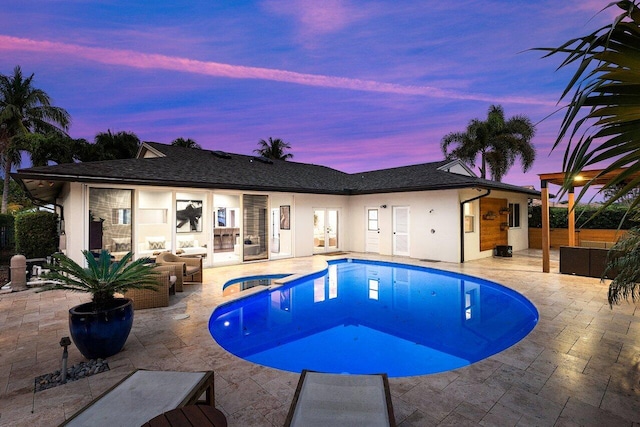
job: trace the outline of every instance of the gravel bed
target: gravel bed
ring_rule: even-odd
[[[109,370],[109,367],[107,361],[103,359],[93,359],[86,362],[82,362],[67,368],[67,372],[66,383],[72,382],[95,374]],[[41,391],[55,387],[62,384],[61,379],[61,371],[59,370],[50,373],[36,377],[34,381],[35,387],[35,392]]]

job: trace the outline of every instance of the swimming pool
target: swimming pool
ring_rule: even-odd
[[[496,283],[466,275],[401,264],[355,260],[341,260],[330,264],[326,272],[295,280],[284,286],[250,296],[215,308],[209,322],[210,335],[226,350],[244,359],[274,368],[297,372],[307,369],[323,372],[360,374],[385,372],[391,377],[419,375],[441,372],[465,366],[495,354],[515,344],[533,329],[538,319],[538,313],[533,304],[520,294]]]

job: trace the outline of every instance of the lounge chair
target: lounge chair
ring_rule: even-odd
[[[349,375],[320,373],[304,370],[301,375],[284,427],[344,426],[355,427],[396,426],[388,383],[387,374],[367,375]]]
[[[163,252],[156,256],[156,264],[161,265],[174,265],[182,268],[182,280],[188,282],[202,282],[202,257],[182,257],[169,252]]]
[[[173,265],[155,266],[159,273],[157,280],[157,287],[155,290],[149,289],[130,289],[124,293],[124,296],[133,300],[133,305],[135,310],[161,307],[165,307],[169,305],[169,296],[177,291],[178,281],[180,284],[180,288],[182,291],[182,275],[177,275],[175,271],[177,267]]]
[[[181,408],[200,403],[200,397],[204,395],[206,399],[203,403],[214,408],[214,371],[199,372],[152,371],[137,370],[112,387],[90,403],[62,424],[66,426],[139,426],[159,415],[176,408]],[[226,422],[217,425],[225,426]]]

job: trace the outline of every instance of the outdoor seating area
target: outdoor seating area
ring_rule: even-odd
[[[182,269],[182,278],[183,282],[195,282],[202,283],[202,277],[203,268],[202,257],[198,256],[193,257],[181,256],[173,254],[169,252],[163,252],[156,256],[155,263],[161,266],[166,265],[172,265]]]
[[[540,272],[541,250],[515,251],[512,258],[497,257],[471,261],[461,264],[375,256],[358,253],[352,257],[408,263],[477,276],[512,288],[530,299],[539,312],[539,322],[531,333],[513,347],[472,365],[444,373],[387,379],[395,424],[403,426],[430,425],[629,425],[640,422],[640,396],[637,385],[640,380],[637,359],[640,352],[640,322],[636,315],[638,304],[624,302],[610,310],[607,300],[607,285],[597,278],[559,274],[559,252],[551,251],[551,273]],[[315,256],[207,269],[203,270],[203,282],[190,285],[173,295],[169,306],[137,311],[132,331],[123,350],[108,359],[110,370],[34,394],[34,377],[59,369],[61,360],[60,337],[68,335],[68,308],[89,300],[87,295],[63,291],[36,293],[34,289],[0,295],[0,323],[4,326],[0,346],[0,424],[15,426],[48,426],[62,424],[137,370],[198,373],[212,371],[215,378],[215,407],[221,411],[230,427],[284,426],[301,379],[301,374],[264,367],[241,359],[227,352],[212,339],[207,327],[212,310],[238,296],[223,297],[222,286],[229,280],[245,276],[281,273],[299,274],[322,270],[332,257]],[[72,344],[69,348],[69,367],[85,360]]]
[[[176,269],[180,270],[180,266],[170,265],[158,265],[154,268],[159,272],[157,280],[158,284],[156,290],[148,289],[130,289],[124,295],[124,297],[132,299],[134,308],[136,310],[161,307],[167,307],[169,304],[169,299],[171,295],[175,295],[176,291],[183,292],[182,279],[182,274],[177,274]]]

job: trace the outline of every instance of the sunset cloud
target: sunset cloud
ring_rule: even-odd
[[[143,53],[129,50],[123,50],[84,46],[66,43],[36,40],[0,35],[0,50],[12,50],[38,52],[45,54],[65,55],[105,64],[144,69],[160,69],[234,79],[256,79],[319,87],[343,89],[370,92],[375,92],[456,100],[482,101],[492,103],[555,105],[554,101],[541,99],[515,96],[494,96],[482,94],[460,92],[428,86],[403,85],[369,80],[293,72],[284,70],[236,65],[156,54]]]

